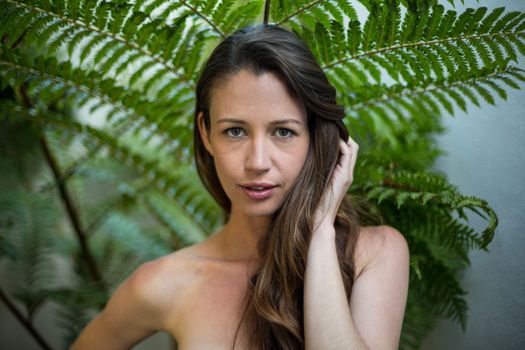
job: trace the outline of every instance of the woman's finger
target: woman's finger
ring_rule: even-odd
[[[339,164],[342,168],[344,170],[348,169],[349,163],[350,165],[351,155],[351,151],[348,145],[349,144],[346,144],[344,140],[340,140],[339,147],[340,156],[339,159]]]
[[[359,146],[351,137],[349,137],[348,142],[348,143],[350,150],[351,157],[350,164],[350,171],[353,173],[355,167]]]

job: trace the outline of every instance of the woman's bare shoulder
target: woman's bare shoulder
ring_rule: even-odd
[[[366,226],[361,228],[359,234],[355,249],[354,258],[354,262],[356,269],[356,278],[368,269],[378,264],[383,263],[401,262],[403,264],[408,258],[409,252],[406,240],[402,233],[390,226],[384,225],[378,226]]]
[[[198,271],[200,267],[191,246],[171,253],[150,261],[143,263],[135,269],[123,284],[126,285],[129,293],[134,299],[143,303],[147,306],[154,312],[164,312],[167,310],[173,310],[177,306],[173,304],[185,293],[187,288],[191,287],[193,279],[198,275]]]
[[[138,342],[158,330],[166,330],[168,320],[178,316],[176,301],[185,288],[185,277],[191,269],[191,265],[185,257],[186,253],[175,252],[140,265],[118,286],[107,303],[103,311],[89,323],[72,346],[73,349],[111,348],[113,349],[130,348]]]

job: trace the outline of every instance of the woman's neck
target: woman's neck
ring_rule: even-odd
[[[218,233],[221,239],[221,245],[225,255],[228,259],[235,260],[258,261],[258,256],[257,245],[261,238],[266,234],[268,226],[271,220],[271,217],[258,217],[248,216],[240,212],[232,211],[228,221]]]

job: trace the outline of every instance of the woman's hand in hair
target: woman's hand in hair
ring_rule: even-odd
[[[349,137],[348,142],[340,140],[339,147],[339,160],[333,172],[328,189],[324,194],[315,215],[315,228],[325,225],[333,225],[340,205],[342,202],[345,195],[353,180],[353,174],[359,147],[355,141]]]

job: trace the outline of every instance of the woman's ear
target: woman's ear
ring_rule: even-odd
[[[197,119],[199,131],[200,136],[205,148],[212,157],[213,153],[211,145],[209,138],[208,130],[206,127],[206,125],[204,117],[202,110],[198,115]]]

